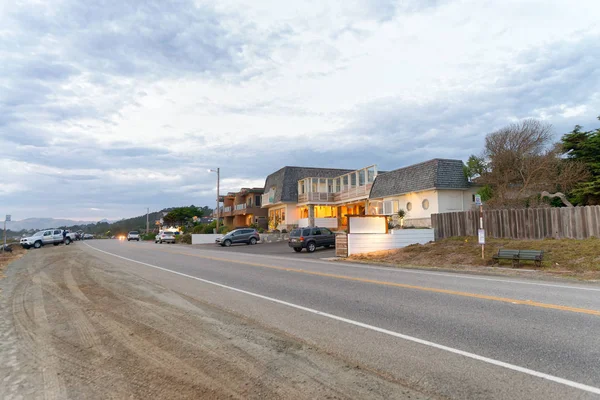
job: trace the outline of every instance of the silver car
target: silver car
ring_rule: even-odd
[[[128,233],[127,237],[127,241],[135,240],[139,242],[140,240],[140,236],[138,231],[132,231]]]
[[[158,235],[156,235],[155,239],[155,243],[164,243],[162,242],[169,243],[175,243],[175,235],[173,232],[165,231],[160,231]]]

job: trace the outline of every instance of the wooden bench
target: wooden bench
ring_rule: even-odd
[[[497,254],[493,256],[494,260],[508,259],[512,260],[512,266],[514,267],[519,265],[520,261],[533,261],[537,267],[541,267],[541,263],[543,258],[543,251],[539,250],[520,250],[500,249]]]

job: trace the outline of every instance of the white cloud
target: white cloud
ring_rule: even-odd
[[[600,109],[600,74],[596,66],[600,53],[600,29],[597,19],[600,7],[596,0],[556,0],[551,7],[540,0],[509,0],[504,2],[356,0],[289,3],[271,0],[224,0],[217,2],[181,0],[176,8],[160,1],[102,6],[68,0],[55,4],[19,3],[0,18],[0,85],[0,102],[6,111],[0,117],[0,167],[18,180],[0,188],[4,201],[26,215],[37,207],[34,197],[49,189],[58,203],[75,194],[83,205],[77,216],[100,211],[125,216],[148,204],[158,208],[186,202],[213,205],[215,178],[206,168],[222,167],[222,192],[262,185],[267,174],[287,164],[319,166],[358,167],[378,163],[385,170],[430,157],[466,157],[480,148],[484,134],[505,123],[527,117],[544,118],[563,131],[576,123],[590,124]]]

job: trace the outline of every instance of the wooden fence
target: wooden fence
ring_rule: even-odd
[[[519,239],[570,238],[583,239],[591,237],[600,237],[600,206],[587,206],[583,207],[541,208],[496,210],[484,210],[484,228],[486,237]],[[466,211],[449,213],[433,214],[431,218],[436,240],[456,236],[476,236],[479,228],[479,211]]]

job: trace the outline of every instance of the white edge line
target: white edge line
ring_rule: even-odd
[[[461,350],[403,334],[342,317],[299,305],[270,297],[251,292],[204,279],[161,267],[128,258],[99,249],[84,243],[87,246],[97,251],[128,261],[136,263],[167,272],[237,292],[283,305],[314,314],[350,324],[356,326],[402,339],[438,349],[497,366],[544,379],[595,394],[600,394],[600,388],[594,387],[526,368]]]
[[[600,288],[596,288],[545,283],[535,282],[531,282],[515,279],[502,279],[474,276],[457,271],[456,273],[447,273],[430,271],[416,270],[399,267],[380,267],[368,264],[363,265],[340,261],[325,261],[317,259],[306,259],[302,262],[309,263],[320,264],[332,266],[340,266],[358,269],[377,270],[395,273],[404,273],[426,275],[450,277],[464,279],[478,280],[537,286],[560,288],[573,290],[596,291],[600,292]],[[271,259],[275,259],[289,261],[296,261],[295,259],[282,256],[267,255],[259,254],[258,256]],[[207,249],[214,254],[223,254],[216,250]],[[226,253],[229,254],[239,254],[243,255],[251,253],[243,253]],[[231,261],[238,261],[231,258]]]

